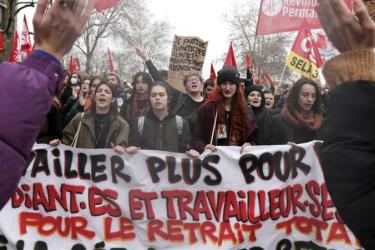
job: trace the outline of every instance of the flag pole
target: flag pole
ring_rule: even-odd
[[[281,76],[279,80],[279,84],[282,83],[283,78],[286,70],[287,65],[285,62],[284,68],[282,72]]]

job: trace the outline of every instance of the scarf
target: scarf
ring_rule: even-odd
[[[307,115],[304,115],[300,113],[293,109],[293,110],[289,109],[288,106],[285,106],[282,111],[281,114],[284,120],[290,125],[295,128],[300,129],[305,129],[309,131],[315,131],[319,129],[321,127],[323,119],[323,114],[321,113],[314,114],[314,112],[313,111],[309,111]]]
[[[148,109],[150,104],[149,103],[149,96],[147,91],[146,93],[141,95],[137,94],[132,98],[132,117],[134,120],[138,119],[141,115],[145,114],[145,113]]]

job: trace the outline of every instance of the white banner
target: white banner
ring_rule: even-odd
[[[194,160],[183,154],[145,150],[133,155],[117,155],[111,150],[95,150],[75,149],[62,145],[56,148],[36,144],[27,170],[12,198],[0,214],[0,248],[15,249],[120,249],[134,250],[189,249],[275,250],[300,249],[361,249],[353,235],[341,222],[327,191],[316,151],[317,141],[296,146],[263,146],[251,147],[241,154],[238,147],[218,147],[218,153],[205,154]]]

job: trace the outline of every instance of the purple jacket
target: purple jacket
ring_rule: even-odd
[[[19,64],[11,63],[6,63],[0,64],[0,152],[0,209],[4,206],[15,190],[25,168],[26,160],[32,148],[44,119],[50,108],[51,100],[58,90],[63,77],[63,71],[57,59],[45,52],[41,51],[34,51],[25,61]]]

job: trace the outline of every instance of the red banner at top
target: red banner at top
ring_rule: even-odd
[[[95,9],[99,12],[101,12],[107,9],[111,8],[115,6],[119,3],[119,0],[95,0],[94,3]]]
[[[318,0],[261,0],[261,1],[256,34],[259,35],[287,32],[300,30],[302,27],[306,29],[312,29],[321,28],[320,22],[315,9],[318,4]],[[347,4],[348,8],[352,9],[352,0],[344,0]]]

